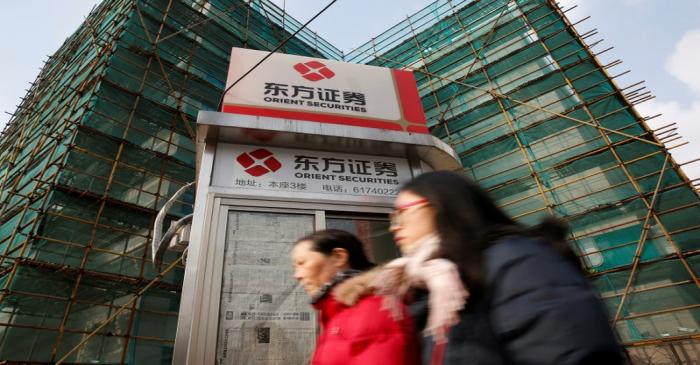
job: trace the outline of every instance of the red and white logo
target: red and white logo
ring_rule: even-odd
[[[335,76],[335,73],[329,69],[326,65],[318,61],[314,60],[309,62],[297,63],[292,67],[306,79],[313,82],[325,79],[330,79]]]
[[[257,177],[264,175],[270,172],[275,172],[283,165],[275,158],[271,152],[264,148],[260,148],[248,153],[246,152],[241,153],[236,159],[238,163],[245,168],[245,172],[252,176]]]

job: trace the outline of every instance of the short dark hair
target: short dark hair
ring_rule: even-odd
[[[335,248],[340,248],[348,251],[348,262],[351,269],[365,271],[375,266],[367,257],[363,248],[362,242],[354,235],[346,231],[335,229],[327,229],[314,232],[297,240],[295,244],[305,241],[310,241],[312,244],[311,249],[316,252],[329,256]]]

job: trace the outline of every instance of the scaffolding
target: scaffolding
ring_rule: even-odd
[[[150,261],[147,247],[156,213],[174,192],[194,178],[194,118],[198,110],[215,110],[224,89],[231,46],[271,50],[303,26],[269,1],[219,0],[114,0],[101,3],[56,53],[49,58],[0,138],[0,359],[18,362],[51,363],[64,359],[71,363],[170,364],[183,269],[174,256],[165,256],[164,265],[175,268],[161,278]],[[638,82],[621,88],[614,79],[628,71],[613,74],[622,62],[601,63],[598,56],[612,47],[602,49],[595,30],[579,33],[573,24],[554,0],[438,0],[346,55],[306,28],[284,45],[282,52],[414,70],[431,131],[458,151],[466,175],[479,182],[507,212],[525,224],[535,224],[548,213],[566,219],[572,227],[572,242],[609,310],[612,322],[633,363],[678,364],[696,361],[700,356],[700,294],[696,268],[700,259],[700,194],[668,152],[683,144],[671,124],[652,131],[645,122],[657,116],[643,117],[633,107],[654,97]],[[186,194],[170,211],[169,221],[191,213],[192,194]]]
[[[439,0],[345,55],[347,61],[414,70],[431,132],[446,141],[459,153],[466,174],[485,188],[511,216],[526,224],[535,224],[547,213],[567,220],[572,227],[571,240],[610,312],[612,322],[633,363],[680,364],[700,360],[700,284],[696,272],[700,242],[700,197],[696,189],[697,182],[688,179],[668,151],[683,144],[670,125],[652,131],[645,122],[655,117],[641,117],[633,106],[653,98],[639,83],[620,88],[614,79],[627,72],[611,75],[619,60],[602,66],[597,56],[612,48],[600,49],[600,41],[593,41],[597,31],[579,33],[572,24],[554,0]]]
[[[149,243],[155,214],[175,191],[195,178],[194,120],[198,111],[215,109],[225,85],[231,46],[270,50],[303,26],[269,1],[217,0],[150,1],[118,0],[102,2],[54,55],[50,57],[0,137],[0,359],[12,362],[55,363],[171,364],[183,269],[174,255],[165,257],[165,266],[174,264],[174,269],[160,279],[149,258]],[[283,52],[342,60],[342,53],[311,31],[304,29],[283,48]],[[190,192],[171,208],[168,221],[190,214],[193,196]],[[68,352],[87,339],[75,352]],[[106,319],[115,319],[100,327]]]

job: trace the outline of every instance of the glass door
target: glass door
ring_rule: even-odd
[[[317,328],[316,313],[310,305],[308,296],[293,278],[293,270],[290,258],[293,245],[296,240],[314,230],[315,215],[292,213],[236,210],[230,209],[226,218],[223,265],[219,309],[219,322],[217,346],[217,364],[255,365],[262,364],[308,364],[314,347]]]
[[[340,229],[355,234],[364,244],[365,251],[372,262],[379,264],[389,261],[400,256],[400,252],[394,243],[392,235],[389,230],[389,222],[386,215],[376,214],[360,214],[340,213],[326,212],[326,228]]]
[[[331,228],[346,230],[358,236],[363,243],[371,261],[381,264],[400,255],[393,242],[384,208],[333,206],[355,211],[336,211],[328,205],[311,205],[275,203],[279,207],[222,205],[215,241],[217,247],[210,261],[215,267],[205,267],[204,270],[213,270],[213,279],[205,293],[211,293],[210,301],[211,307],[210,323],[216,327],[209,327],[216,351],[210,353],[218,364],[266,364],[308,364],[314,347],[318,329],[317,314],[309,303],[309,297],[294,279],[291,258],[291,251],[296,240],[318,229]]]

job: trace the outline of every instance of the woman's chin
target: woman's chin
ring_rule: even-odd
[[[304,288],[305,292],[310,296],[308,297],[315,297],[319,292],[319,288]]]
[[[399,246],[399,249],[403,255],[405,255],[413,251],[413,249],[416,243],[415,241],[409,243],[408,240],[404,239]]]

